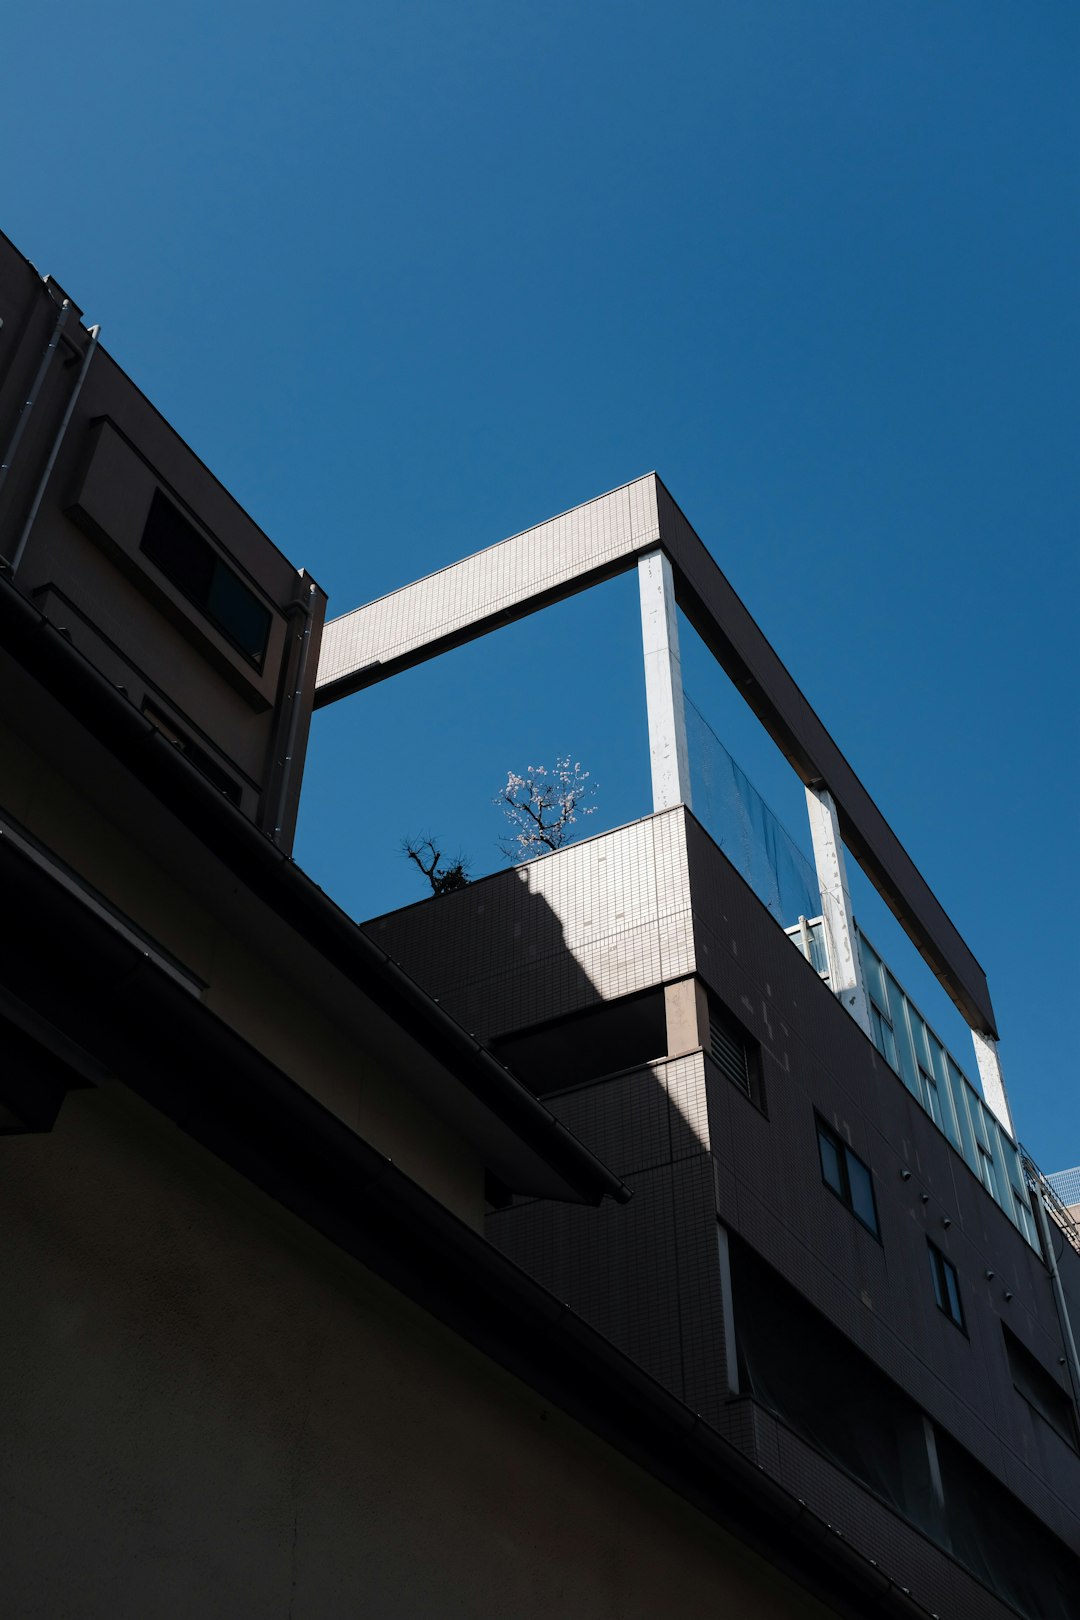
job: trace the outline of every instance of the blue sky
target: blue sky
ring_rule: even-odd
[[[1072,1],[885,4],[885,0],[588,0],[269,4],[60,4],[11,10],[4,33],[4,230],[80,302],[113,353],[290,557],[321,580],[337,613],[652,469],[660,472],[897,830],[989,974],[1020,1134],[1048,1170],[1080,1162],[1080,1097],[1072,1037],[1077,996],[1076,449],[1080,11]],[[499,818],[490,802],[507,770],[572,752],[601,784],[594,830],[648,810],[634,584],[624,579],[317,717],[297,851],[305,867],[358,917],[422,895],[395,846],[404,833],[430,829],[484,870],[496,865]],[[800,788],[752,721],[688,654],[688,681],[732,750],[795,834],[805,840]],[[964,1030],[881,927],[866,927],[964,1060]]]

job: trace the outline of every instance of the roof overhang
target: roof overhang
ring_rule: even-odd
[[[224,898],[240,884],[260,905],[260,939],[295,971],[326,981],[369,1048],[459,1133],[508,1189],[527,1195],[597,1203],[607,1195],[623,1203],[631,1196],[626,1186],[511,1073],[394,962],[291,860],[222,795],[92,666],[7,577],[0,573],[0,647],[7,655],[8,693],[68,760],[81,760],[88,787],[106,794],[114,821],[129,812],[134,825],[156,828],[192,886],[202,880]],[[247,1045],[184,988],[174,1000],[169,969],[135,938],[136,927],[111,918],[62,876],[60,861],[34,858],[21,841],[0,835],[0,869],[11,954],[3,950],[0,978],[42,1016],[58,1019],[59,981],[48,954],[79,938],[76,963],[106,962],[116,954],[138,970],[142,996],[160,1000],[160,1029],[170,1029],[169,1017],[191,1023],[191,1052],[202,1042]],[[272,1084],[303,1090],[255,1053],[241,1064],[251,1081],[250,1106],[257,1111],[259,1086]],[[94,1008],[114,1007],[100,1034],[104,1043],[118,1036],[134,1013],[113,1004],[111,983]],[[53,919],[35,964],[24,947],[45,915]],[[83,1002],[76,995],[69,1034],[86,1044],[77,1007],[85,1003],[87,967],[82,968]],[[116,1073],[112,1048],[92,1053]],[[116,994],[130,982],[126,967],[116,980]]]

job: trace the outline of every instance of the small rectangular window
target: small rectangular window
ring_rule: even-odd
[[[496,1037],[490,1043],[502,1062],[541,1097],[599,1078],[638,1068],[663,1058],[667,1050],[664,992],[660,987],[631,996],[615,999],[573,1014]]]
[[[958,1276],[955,1266],[934,1244],[928,1241],[931,1274],[935,1299],[939,1309],[966,1335],[966,1329]]]
[[[880,1233],[871,1170],[824,1120],[817,1117],[817,1131],[822,1177],[825,1184],[872,1235],[880,1239]]]
[[[187,597],[244,656],[260,667],[265,655],[273,615],[170,500],[159,490],[154,494],[141,542],[143,552],[178,590]]]
[[[823,1176],[828,1186],[842,1198],[844,1198],[846,1181],[844,1173],[842,1151],[830,1137],[819,1130],[819,1146]]]
[[[710,1054],[719,1069],[747,1098],[764,1111],[765,1104],[761,1072],[760,1054],[756,1042],[744,1032],[734,1019],[710,999],[709,1010]]]
[[[852,1208],[857,1217],[872,1231],[877,1232],[877,1220],[871,1172],[849,1149],[846,1155],[846,1163]]]

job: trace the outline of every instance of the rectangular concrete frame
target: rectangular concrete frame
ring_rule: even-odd
[[[716,563],[656,474],[652,473],[325,624],[314,704],[318,708],[634,567],[640,555],[660,547],[671,561],[678,603],[805,785],[827,785],[836,803],[845,842],[974,1031],[997,1038],[994,1012],[982,969],[852,769]]]

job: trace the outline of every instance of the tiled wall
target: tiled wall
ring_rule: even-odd
[[[694,1409],[717,1423],[726,1389],[712,1163],[709,1148],[704,1056],[695,1054],[613,1077],[544,1100],[568,1128],[600,1154],[632,1188],[635,1196],[624,1209],[607,1204],[600,1209],[523,1200],[489,1217],[487,1231],[493,1242]]]
[[[661,813],[480,881],[455,893],[365,923],[365,930],[471,1031],[486,1039],[686,976],[694,970],[684,813],[679,809]]]
[[[717,1164],[718,1214],[937,1421],[1060,1533],[1080,1545],[1080,1457],[1034,1414],[1012,1386],[1001,1330],[1003,1321],[1064,1384],[1061,1337],[1046,1268],[873,1046],[692,818],[688,818],[687,839],[698,972],[762,1045],[767,1120],[730,1084],[710,1086],[710,1141]],[[882,1238],[878,1243],[823,1184],[816,1145],[815,1110],[827,1119],[872,1170]],[[960,1333],[933,1302],[926,1240],[930,1239],[951,1259],[959,1274],[968,1333]]]
[[[463,636],[470,626],[499,614],[511,615],[519,605],[613,566],[659,538],[655,479],[649,475],[331,621],[326,628],[318,676],[319,686],[327,687],[375,661],[389,665],[434,640]]]
[[[636,1188],[627,1209],[518,1205],[491,1218],[492,1238],[698,1410],[718,1417],[726,1392],[715,1232],[717,1215],[821,1311],[914,1400],[1062,1536],[1077,1539],[1080,1459],[1024,1402],[1012,1386],[1000,1327],[1004,1321],[1053,1375],[1060,1373],[1061,1339],[1046,1268],[691,815],[677,808],[369,925],[374,937],[480,1036],[515,1029],[696,972],[761,1046],[766,1113],[700,1056],[662,1064],[545,1099],[566,1123]],[[872,1170],[880,1220],[879,1243],[823,1185],[817,1152],[815,1110],[824,1116]],[[960,1277],[968,1334],[960,1333],[933,1302],[926,1239],[950,1257]]]

